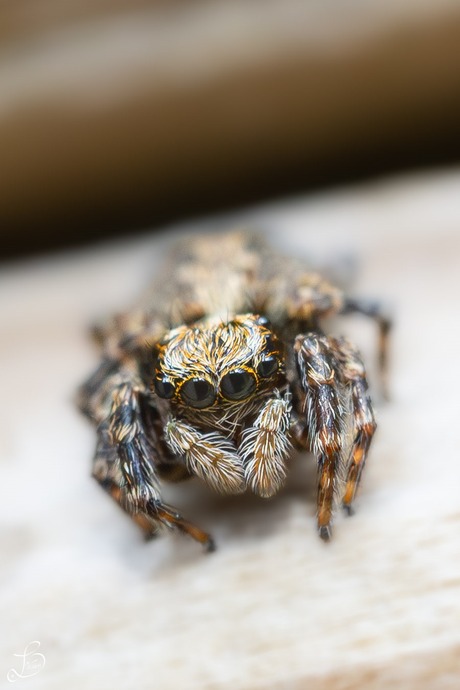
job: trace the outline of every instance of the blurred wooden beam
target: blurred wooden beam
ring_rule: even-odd
[[[176,3],[166,12],[162,3],[136,3],[129,12],[120,0],[111,16],[102,0],[86,16],[70,13],[68,21],[51,22],[48,31],[40,22],[30,42],[6,43],[0,58],[0,227],[10,246],[35,248],[46,243],[90,238],[106,227],[129,227],[253,199],[390,167],[460,156],[458,124],[460,112],[460,7],[447,0],[436,3],[421,2],[415,16],[411,2],[363,5],[357,1],[348,4],[346,13],[333,3],[318,9],[314,3],[277,2],[242,5],[235,3]]]

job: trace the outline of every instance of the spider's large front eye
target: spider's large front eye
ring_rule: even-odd
[[[215,402],[216,395],[214,388],[208,380],[197,378],[186,380],[181,389],[181,395],[183,400],[186,404],[199,409],[209,407]]]
[[[166,379],[154,379],[154,387],[156,392],[159,397],[167,399],[171,399],[175,393],[175,389],[173,384]]]
[[[256,380],[253,374],[244,370],[234,370],[223,376],[221,382],[221,392],[224,397],[231,400],[240,400],[249,396],[256,388]]]

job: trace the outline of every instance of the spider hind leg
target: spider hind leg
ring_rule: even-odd
[[[342,307],[341,313],[345,315],[354,313],[362,315],[372,319],[377,324],[378,330],[378,366],[380,379],[381,391],[384,399],[388,400],[389,396],[388,383],[388,356],[389,344],[393,323],[391,318],[382,305],[377,302],[347,297]],[[355,352],[355,353],[359,360],[359,354]]]

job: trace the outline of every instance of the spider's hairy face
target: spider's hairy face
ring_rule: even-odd
[[[202,409],[215,409],[246,403],[263,394],[271,391],[277,386],[284,372],[284,360],[281,343],[270,328],[268,320],[262,316],[252,314],[236,315],[230,320],[204,319],[190,326],[182,326],[169,331],[159,346],[153,385],[158,396],[187,408]]]

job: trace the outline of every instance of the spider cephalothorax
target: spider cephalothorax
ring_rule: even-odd
[[[364,368],[358,351],[348,340],[324,335],[319,327],[322,316],[357,311],[374,317],[380,325],[380,362],[383,371],[389,322],[375,306],[346,298],[338,289],[294,260],[282,259],[259,239],[240,232],[227,235],[200,237],[179,248],[174,255],[174,271],[170,267],[139,308],[117,317],[109,327],[97,331],[106,351],[100,367],[81,389],[81,408],[98,426],[98,440],[93,475],[151,537],[161,525],[176,528],[211,548],[212,541],[208,534],[184,519],[161,499],[160,480],[196,475],[218,492],[239,493],[248,489],[263,497],[274,496],[285,480],[293,447],[306,448],[316,455],[319,470],[317,516],[320,535],[328,539],[335,505],[340,502],[350,511],[375,428]]]
[[[265,415],[281,407],[289,409],[288,401],[281,402],[280,389],[286,388],[284,360],[281,343],[273,332],[266,317],[253,314],[243,314],[221,319],[217,317],[207,318],[188,326],[182,326],[169,332],[159,345],[153,387],[157,396],[170,401],[171,410],[176,416],[165,425],[164,436],[167,444],[175,454],[182,455],[189,470],[200,477],[219,492],[237,493],[249,486],[260,495],[272,495],[286,475],[277,453],[269,449],[259,464],[257,472],[244,463],[245,456],[249,456],[250,434],[251,425],[243,431],[243,424],[256,423],[257,413],[265,409]],[[203,436],[195,433],[191,423],[199,430],[211,431]],[[282,450],[287,450],[289,445],[287,437],[282,445]]]
[[[185,408],[184,413],[189,408],[196,410],[215,408],[221,409],[234,405],[240,406],[269,392],[284,373],[284,363],[281,344],[271,330],[267,319],[257,314],[237,315],[225,320],[208,318],[189,326],[182,326],[169,332],[158,347],[158,356],[154,381],[154,389],[157,395]],[[199,423],[201,415],[195,415]]]

